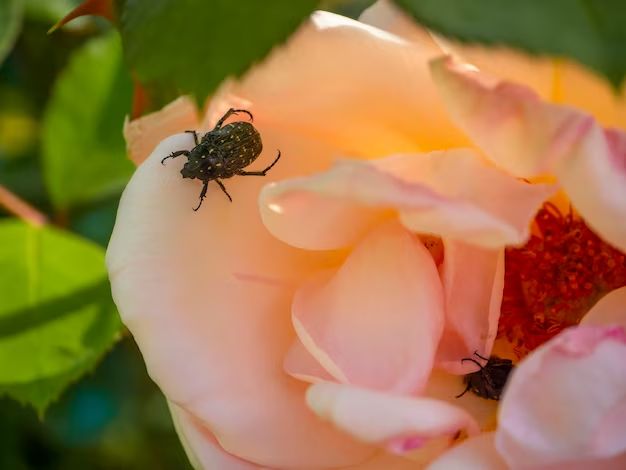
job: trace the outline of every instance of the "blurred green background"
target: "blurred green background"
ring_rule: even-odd
[[[17,29],[14,37],[0,42],[0,88],[0,183],[50,217],[55,226],[75,233],[106,247],[113,225],[119,197],[132,168],[125,158],[121,129],[124,115],[130,111],[131,84],[122,65],[118,41],[107,23],[93,18],[82,18],[52,35],[45,34],[49,27],[77,4],[75,0],[28,0],[20,11],[12,11],[9,0],[0,0],[1,36],[9,34],[7,24]],[[41,419],[34,409],[6,397],[0,398],[0,469],[185,469],[190,467],[173,428],[164,398],[147,374],[140,354],[131,337],[124,331],[121,339],[96,367],[53,402]],[[76,173],[66,177],[67,170],[58,163],[60,154],[71,162]],[[95,99],[90,107],[99,111],[85,114],[85,103]],[[0,209],[0,218],[6,220],[10,215]],[[98,165],[98,152],[102,153],[103,168]]]

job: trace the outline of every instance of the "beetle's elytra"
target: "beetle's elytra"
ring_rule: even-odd
[[[483,398],[495,400],[499,400],[506,383],[511,372],[514,368],[512,361],[508,359],[504,359],[494,356],[486,358],[475,352],[474,355],[487,362],[483,365],[472,358],[463,358],[462,362],[468,361],[474,363],[480,367],[478,371],[467,374],[463,377],[463,381],[466,385],[465,390],[455,398],[463,396],[467,391],[471,391],[476,395]]]
[[[250,122],[237,121],[223,126],[224,121],[234,114],[246,113],[253,122],[253,115],[247,110],[231,108],[222,116],[213,129],[205,134],[199,142],[197,132],[192,130],[186,132],[193,133],[195,146],[191,151],[183,150],[173,152],[162,160],[162,164],[169,158],[175,158],[184,154],[188,159],[181,171],[183,178],[198,179],[204,182],[200,197],[200,201],[194,212],[199,209],[206,195],[209,182],[214,180],[232,203],[231,197],[220,179],[229,178],[236,175],[247,176],[264,176],[277,163],[281,156],[280,149],[274,161],[267,167],[260,171],[244,171],[243,169],[256,160],[262,151],[262,142],[260,134]]]

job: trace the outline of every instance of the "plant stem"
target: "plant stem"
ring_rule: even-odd
[[[33,225],[38,226],[44,226],[47,222],[47,217],[31,205],[9,190],[0,184],[0,206],[7,210],[8,212]]]

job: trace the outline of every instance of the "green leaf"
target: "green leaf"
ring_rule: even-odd
[[[227,75],[241,75],[253,62],[261,60],[276,45],[284,41],[317,6],[316,0],[127,0],[121,15],[121,30],[126,58],[142,83],[159,88],[175,88],[179,94],[188,93],[203,101]]]
[[[614,86],[619,86],[626,74],[626,1],[622,0],[406,0],[394,0],[397,4],[411,14],[421,23],[434,30],[462,41],[489,44],[502,44],[537,54],[546,54],[572,58],[603,74]]]
[[[364,10],[368,8],[374,4],[376,0],[320,0],[318,7],[319,9],[336,13],[354,19],[358,19]]]
[[[56,83],[44,116],[43,131],[43,152],[45,179],[53,203],[57,209],[64,210],[118,193],[128,180],[134,168],[126,156],[125,144],[122,133],[124,118],[130,107],[132,92],[132,84],[123,62],[120,42],[117,34],[111,33],[103,37],[93,39],[73,55],[67,68],[61,75]]]
[[[0,62],[1,64],[12,48],[17,37],[21,26],[23,5],[22,4],[22,0],[0,0]]]
[[[53,24],[63,17],[67,12],[72,10],[80,4],[82,0],[22,0],[25,4],[25,12],[28,19],[43,21],[48,23]],[[75,23],[73,23],[69,27],[71,30]],[[77,19],[76,21],[80,23],[81,21]]]
[[[22,402],[32,404],[41,415],[46,407],[73,381],[92,368],[118,337],[121,325],[110,295],[110,290],[104,265],[104,250],[95,244],[63,231],[47,227],[38,228],[13,220],[0,223],[0,311],[0,393],[5,393]]]

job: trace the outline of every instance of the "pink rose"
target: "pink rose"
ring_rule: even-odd
[[[372,26],[320,11],[283,47],[239,81],[226,81],[200,117],[185,97],[156,113],[126,124],[130,157],[139,165],[122,198],[107,258],[114,296],[124,321],[142,349],[150,375],[166,394],[180,437],[195,467],[215,469],[382,469],[523,468],[557,469],[561,465],[626,465],[626,261],[626,132],[601,126],[624,124],[625,100],[596,93],[591,108],[578,92],[574,104],[585,111],[546,102],[551,98],[568,99],[570,79],[578,81],[584,72],[560,64],[558,84],[552,62],[535,63],[494,51],[494,68],[481,63],[492,55],[436,41],[382,1],[363,16]],[[224,181],[233,203],[212,183],[201,210],[193,213],[202,184],[180,178],[181,158],[160,163],[171,151],[192,148],[194,139],[184,129],[210,130],[229,107],[249,109],[264,141],[264,153],[249,169],[266,167],[280,148],[283,157],[265,178],[240,176]],[[521,359],[499,404],[464,391],[462,376],[478,368],[462,358],[491,355],[495,345],[497,354]],[[570,266],[578,255],[586,263],[564,283],[544,281],[554,266]],[[492,79],[461,62],[462,55],[503,78],[515,67],[517,82],[530,77],[526,87]],[[528,298],[532,292],[552,300],[545,319]],[[548,248],[570,249],[561,260]],[[585,244],[575,251],[573,230]],[[459,59],[441,58],[444,52],[454,52]]]

